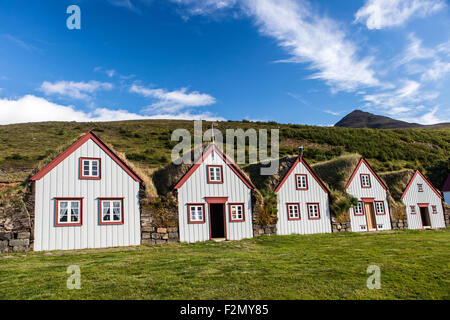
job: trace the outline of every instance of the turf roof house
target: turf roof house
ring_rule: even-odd
[[[331,233],[331,221],[329,203],[329,190],[304,159],[301,148],[299,155],[294,163],[274,190],[277,195],[278,201],[278,209],[277,234],[281,235],[296,234]]]
[[[255,187],[248,177],[243,173],[237,165],[218,148],[216,144],[212,143],[205,148],[201,156],[180,179],[173,188],[177,191],[178,206],[179,232],[180,242],[194,242],[215,239],[237,240],[253,237],[252,212],[252,191]]]
[[[34,250],[77,249],[137,245],[141,243],[139,191],[142,179],[110,148],[92,132],[88,132],[37,173],[31,179],[34,183],[35,197]]]
[[[407,185],[401,197],[402,202],[405,204],[408,224],[408,229],[437,228],[445,228],[445,222],[442,201],[443,197],[439,192],[425,177],[418,169],[415,173]]]
[[[358,205],[350,210],[350,219],[352,231],[356,232],[382,230],[391,230],[391,224],[389,208],[387,198],[387,186],[375,172],[362,156],[353,173],[345,186],[346,192],[352,195],[358,199]]]

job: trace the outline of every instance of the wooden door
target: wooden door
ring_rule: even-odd
[[[371,230],[376,229],[376,221],[375,216],[373,203],[365,203],[365,211],[367,223],[368,230]]]

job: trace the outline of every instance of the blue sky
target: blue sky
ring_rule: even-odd
[[[280,0],[58,0],[13,0],[0,2],[0,124],[36,121],[99,121],[152,118],[240,120],[244,119],[318,125],[332,125],[352,110],[359,109],[399,119],[427,124],[450,121],[450,3],[445,0],[366,0],[326,1]],[[66,26],[67,6],[77,4],[81,10],[81,30],[69,30]]]

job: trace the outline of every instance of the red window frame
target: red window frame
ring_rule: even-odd
[[[376,215],[385,215],[386,212],[385,211],[384,201],[374,201],[375,207]],[[382,210],[384,210],[380,213],[378,213],[377,204],[380,203],[381,203],[382,207]]]
[[[307,174],[295,174],[295,178],[296,188],[298,190],[308,190],[308,178]],[[300,176],[304,176],[305,177],[306,187],[299,187],[298,181],[298,177]]]
[[[99,225],[120,225],[124,224],[124,198],[122,197],[100,197],[102,198],[98,198],[99,203],[98,206],[98,221]],[[102,202],[105,201],[120,201],[121,203],[121,221],[108,221],[104,222],[103,219],[103,209]]]
[[[245,204],[243,203],[230,203],[228,204],[229,210],[229,221],[232,222],[244,222],[245,220]],[[232,206],[236,206],[239,205],[242,207],[242,219],[233,219],[232,217],[231,208]]]
[[[370,174],[360,174],[360,179],[361,187],[364,188],[371,188],[371,181]],[[363,176],[367,176],[368,178],[369,186],[364,186],[363,183]]]
[[[83,218],[83,197],[56,197],[54,198],[55,202],[54,225],[57,227],[76,226],[82,226]],[[63,222],[59,222],[59,202],[61,201],[65,201],[69,202],[72,201],[76,201],[80,202],[79,213],[79,222],[77,223]]]
[[[79,178],[85,180],[101,180],[101,158],[84,157],[80,157],[79,160]],[[98,161],[98,176],[84,176],[83,173],[83,161],[86,160],[94,160]]]
[[[200,224],[205,223],[205,214],[206,216],[205,208],[205,204],[203,203],[189,203],[188,205],[187,203],[188,223],[189,224]],[[191,221],[191,207],[194,206],[202,206],[203,214],[203,220],[199,221]]]
[[[223,166],[221,165],[207,165],[207,179],[209,184],[222,184],[224,179],[223,178]],[[210,168],[220,168],[221,180],[219,181],[211,181],[210,178]]]
[[[431,205],[431,208],[432,214],[437,214],[438,213],[437,206],[435,205]]]
[[[288,221],[294,221],[301,220],[300,204],[298,203],[286,203],[287,215]],[[291,218],[289,212],[289,206],[297,206],[298,212],[298,218]]]
[[[422,183],[419,183],[417,184],[418,192],[424,192],[423,185]]]
[[[312,203],[307,203],[308,219],[311,220],[317,220],[321,219],[320,210],[320,204],[316,202]],[[318,217],[311,217],[310,211],[310,207],[312,206],[317,206]]]
[[[410,214],[416,214],[417,213],[416,206],[414,205],[410,205]]]
[[[362,205],[361,206],[361,213],[357,213],[356,210],[356,208],[354,208],[354,216],[363,216],[364,214],[364,205],[363,201],[358,201],[358,204]]]

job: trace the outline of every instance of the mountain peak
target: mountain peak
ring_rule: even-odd
[[[388,129],[409,128],[413,128],[422,127],[422,125],[415,123],[411,123],[403,121],[397,120],[384,116],[377,115],[367,112],[360,110],[355,110],[348,114],[335,124],[335,127],[365,128]]]

